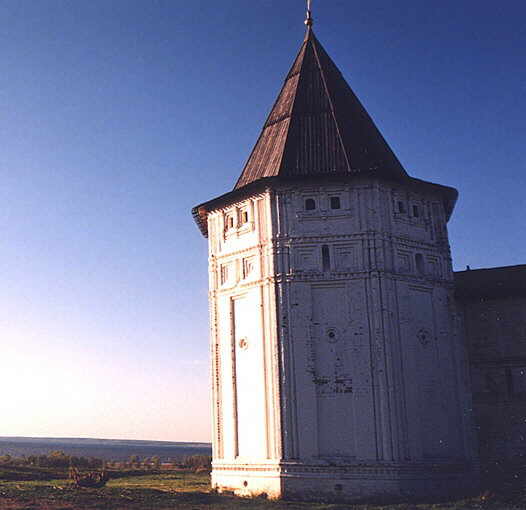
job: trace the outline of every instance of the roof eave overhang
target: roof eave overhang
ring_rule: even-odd
[[[447,220],[450,218],[458,197],[458,191],[454,188],[410,177],[402,177],[395,179],[379,171],[361,172],[353,174],[345,173],[336,173],[305,176],[280,176],[261,178],[242,187],[233,190],[211,200],[195,206],[192,210],[192,214],[197,225],[204,237],[208,237],[207,216],[211,211],[222,208],[256,193],[260,193],[279,184],[297,183],[299,181],[303,184],[311,184],[330,183],[338,181],[361,178],[376,178],[417,187],[426,191],[440,194],[443,199]]]
[[[269,177],[252,182],[241,188],[235,189],[211,200],[196,206],[192,209],[192,214],[197,225],[204,237],[208,237],[207,217],[209,212],[227,206],[232,203],[243,199],[248,196],[266,189],[271,183],[279,179],[276,177]]]
[[[416,186],[442,195],[447,221],[450,219],[455,207],[459,194],[457,190],[452,187],[434,183],[411,177],[407,180]]]

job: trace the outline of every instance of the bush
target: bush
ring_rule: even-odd
[[[205,455],[191,455],[193,456],[188,456],[183,459],[183,463],[184,467],[195,469],[202,468],[209,470],[211,469],[211,463],[212,457]]]

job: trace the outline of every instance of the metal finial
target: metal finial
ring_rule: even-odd
[[[306,24],[309,28],[310,27],[313,25],[313,21],[311,9],[311,0],[307,0],[307,16],[305,22],[305,26]]]

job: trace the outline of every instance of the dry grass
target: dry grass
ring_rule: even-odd
[[[55,480],[48,468],[43,474],[38,468],[34,468],[32,480],[26,480],[30,475],[27,470],[23,473],[25,480],[2,481],[2,473],[0,473],[0,510],[160,510],[343,510],[384,510],[388,509],[403,510],[513,510],[526,509],[526,491],[521,483],[512,488],[491,492],[487,491],[473,498],[429,504],[422,503],[418,504],[410,503],[395,505],[360,505],[265,501],[261,499],[242,499],[218,495],[210,491],[208,474],[180,470],[148,472],[121,472],[102,489],[77,489],[65,478],[63,471],[57,470]]]

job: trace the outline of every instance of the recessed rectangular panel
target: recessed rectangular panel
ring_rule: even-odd
[[[344,244],[339,244],[334,246],[334,252],[336,261],[336,266],[338,271],[348,271],[352,270],[356,268],[356,245],[351,243]]]
[[[320,263],[318,254],[317,247],[313,246],[298,246],[294,251],[294,267],[295,271],[299,272],[304,271],[320,271]]]
[[[231,329],[232,314],[230,298],[223,297],[218,300],[218,326],[217,328],[219,341],[218,350],[218,363],[217,367],[218,375],[218,402],[216,403],[218,407],[218,426],[221,445],[219,449],[222,458],[233,459],[236,454],[236,445],[235,430],[236,424],[234,420],[235,398],[233,387],[233,375]]]
[[[422,455],[430,459],[453,458],[461,451],[460,424],[455,397],[455,384],[454,376],[444,377],[446,373],[453,374],[453,360],[450,354],[446,357],[440,355],[440,351],[449,351],[451,339],[447,337],[439,337],[436,324],[437,318],[434,308],[438,303],[434,303],[432,290],[409,287],[406,302],[402,301],[411,317],[409,321],[401,321],[402,343],[404,351],[405,386],[408,393],[407,397],[410,427],[413,431],[411,441],[419,442]],[[438,343],[445,342],[444,346]]]
[[[352,369],[352,342],[349,325],[350,321],[349,307],[346,288],[342,286],[321,286],[312,288],[312,326],[314,369],[313,375],[316,388],[318,408],[318,442],[320,456],[331,457],[354,457],[353,416],[353,395],[354,385]]]
[[[236,408],[237,420],[237,452],[239,457],[255,459],[263,459],[267,457],[266,438],[265,400],[265,390],[264,367],[260,309],[258,294],[255,292],[244,297],[233,300],[234,336],[233,334],[235,366]]]

